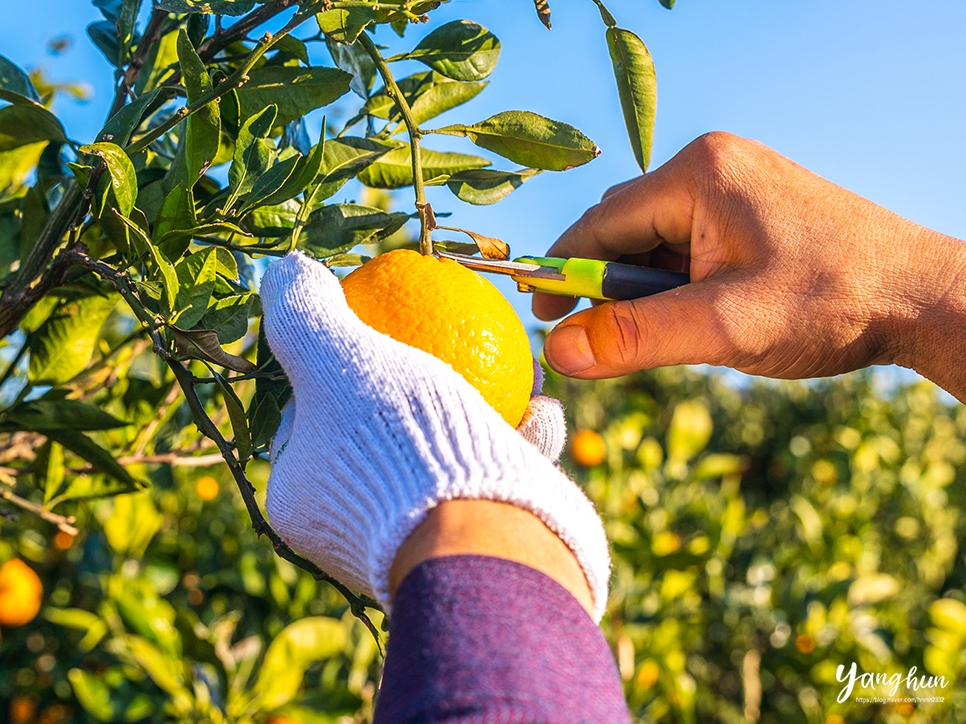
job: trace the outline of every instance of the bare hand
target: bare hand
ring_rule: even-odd
[[[963,243],[925,229],[813,174],[761,144],[717,132],[699,138],[658,170],[610,190],[598,205],[588,210],[548,251],[551,256],[631,260],[690,272],[692,284],[651,297],[599,305],[563,320],[546,339],[545,352],[549,364],[562,373],[581,378],[609,377],[664,365],[709,363],[769,377],[798,378],[832,375],[875,364],[899,363],[914,367],[962,397],[966,387],[960,363],[938,363],[933,345],[942,345],[942,328],[955,318],[959,329],[966,328],[966,252]],[[533,300],[534,315],[547,321],[571,311],[576,300],[538,293]]]

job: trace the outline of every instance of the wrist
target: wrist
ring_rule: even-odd
[[[904,269],[904,290],[896,305],[892,320],[895,356],[893,361],[900,366],[910,368],[939,385],[961,401],[966,402],[966,334],[966,242],[921,228]]]
[[[389,590],[392,597],[408,573],[419,564],[431,559],[459,555],[483,555],[517,562],[541,572],[558,582],[575,597],[588,613],[593,614],[593,600],[587,580],[574,554],[560,538],[532,513],[509,504],[486,500],[452,500],[442,502],[429,513],[421,525],[412,532],[397,552],[389,574]]]

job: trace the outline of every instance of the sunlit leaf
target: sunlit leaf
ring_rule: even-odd
[[[411,147],[408,143],[394,142],[395,148],[379,158],[357,174],[357,178],[364,184],[373,188],[393,189],[407,186],[412,184],[413,177]],[[437,152],[423,147],[420,154],[423,179],[427,181],[443,176],[447,176],[460,171],[488,166],[490,162],[486,158],[457,153]]]
[[[307,68],[282,66],[276,67],[266,66],[249,72],[250,78],[237,92],[239,98],[241,117],[248,118],[260,112],[272,103],[278,107],[276,125],[280,127],[318,108],[328,105],[349,91],[349,85],[352,79],[351,75],[339,69],[322,67]]]
[[[458,198],[471,204],[480,205],[492,204],[502,199],[530,178],[539,173],[540,169],[527,169],[517,172],[499,171],[487,169],[472,169],[457,172],[449,176],[446,185]]]
[[[100,331],[109,314],[117,302],[117,297],[99,297],[95,296],[69,303],[46,322],[31,339],[31,355],[28,375],[33,383],[54,385],[66,382],[82,372],[91,360]]]
[[[354,7],[346,9],[333,9],[315,14],[320,29],[327,37],[342,43],[353,43],[366,26],[376,18],[376,10],[363,7]]]
[[[137,198],[138,190],[137,176],[131,158],[117,145],[110,142],[100,142],[80,147],[80,152],[98,156],[104,161],[106,172],[103,178],[107,178],[114,198],[104,194],[101,209],[115,206],[124,217],[130,216]]]
[[[267,709],[274,709],[292,700],[301,686],[305,671],[311,664],[322,661],[337,654],[346,643],[346,630],[337,619],[316,616],[302,619],[287,626],[272,642],[267,650],[253,688],[253,693],[261,698],[262,705]]]
[[[417,60],[424,63],[444,75],[458,81],[478,81],[490,75],[496,66],[500,52],[500,41],[483,26],[468,20],[456,20],[439,27],[424,38],[413,51],[399,58]]]
[[[646,172],[650,161],[657,96],[655,72],[652,57],[644,44],[633,32],[611,26],[605,34],[613,66],[626,127],[635,158],[642,172]]]
[[[520,111],[508,111],[496,115],[482,122],[468,126],[450,126],[442,130],[452,134],[465,135],[476,144],[519,164],[533,168],[560,171],[584,164],[597,157],[600,151],[594,143],[576,129],[566,124],[554,121],[530,112]]]

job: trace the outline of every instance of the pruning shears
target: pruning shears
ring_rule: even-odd
[[[507,261],[490,259],[437,250],[437,256],[455,261],[475,271],[509,275],[518,285],[519,292],[539,291],[552,294],[603,300],[630,300],[663,292],[682,286],[690,281],[689,274],[600,260],[579,258],[532,257],[526,256]]]

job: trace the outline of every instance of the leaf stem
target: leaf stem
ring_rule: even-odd
[[[429,218],[425,197],[420,150],[420,140],[422,132],[415,121],[410,107],[404,95],[400,90],[386,63],[372,39],[363,30],[358,39],[373,61],[383,80],[386,93],[396,104],[402,115],[409,133],[410,140],[415,198],[415,205],[419,213],[420,224],[419,249],[422,254],[431,256],[432,252]]]

